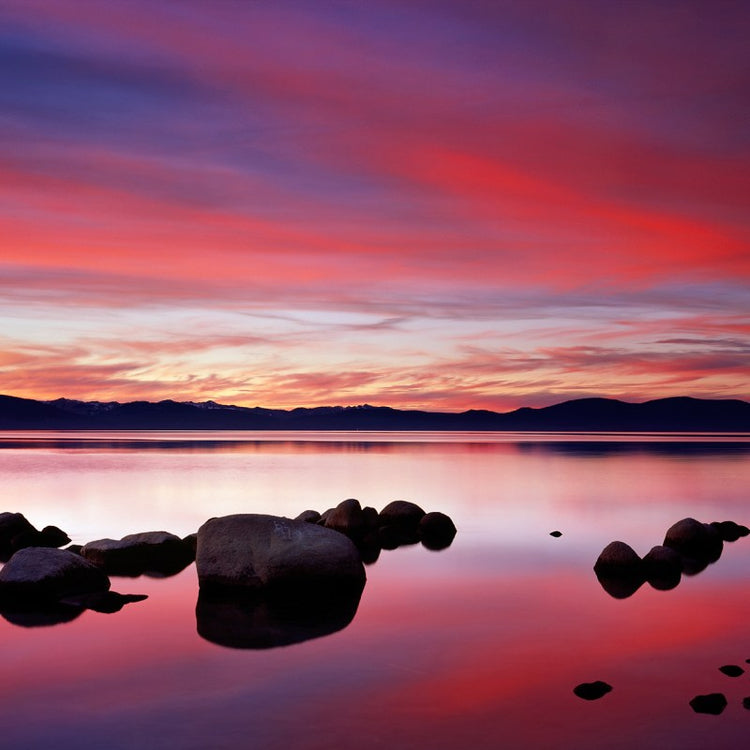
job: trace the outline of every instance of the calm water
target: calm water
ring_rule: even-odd
[[[282,648],[261,651],[229,649],[204,640],[196,632],[197,581],[194,566],[169,579],[113,578],[113,590],[150,596],[110,616],[89,611],[65,625],[27,628],[0,619],[0,720],[3,748],[190,749],[345,748],[738,748],[750,739],[750,712],[741,703],[750,693],[750,596],[750,537],[726,545],[721,560],[667,592],[644,586],[628,599],[613,600],[599,586],[591,568],[603,546],[618,538],[643,554],[662,541],[665,530],[682,517],[750,523],[750,438],[739,436],[462,435],[189,433],[0,434],[0,478],[5,510],[23,512],[34,525],[58,524],[77,542],[161,528],[185,536],[211,516],[248,511],[293,516],[308,508],[323,510],[350,496],[379,509],[392,500],[405,499],[452,515],[459,532],[451,548],[436,553],[417,545],[383,553],[367,570],[368,580],[353,623],[333,635]],[[687,704],[697,693],[723,692],[730,703],[721,716],[696,715]],[[586,702],[572,695],[575,684],[602,679],[615,688],[600,701]],[[732,679],[717,670],[726,663],[747,667],[748,673]]]

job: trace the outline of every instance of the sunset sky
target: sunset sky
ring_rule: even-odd
[[[284,407],[366,403],[445,410],[538,406],[597,394],[638,401],[667,395],[750,398],[750,4],[743,0],[416,0],[231,2],[227,0],[3,0],[0,6],[0,393],[36,398],[213,400],[251,406]]]

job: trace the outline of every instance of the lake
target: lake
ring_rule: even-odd
[[[111,615],[88,611],[64,624],[28,627],[0,619],[2,747],[8,750],[91,748],[169,750],[380,748],[738,748],[750,738],[750,712],[742,703],[750,694],[750,672],[733,679],[718,670],[729,663],[750,670],[750,536],[726,544],[720,559],[666,592],[645,584],[625,600],[611,597],[599,584],[592,567],[605,544],[621,539],[642,555],[663,541],[665,530],[681,518],[750,523],[750,436],[449,433],[1,433],[0,477],[5,511],[22,512],[35,526],[58,525],[77,543],[161,528],[185,537],[210,517],[245,512],[295,516],[308,507],[322,511],[351,496],[378,509],[399,498],[451,516],[459,530],[452,546],[437,553],[417,544],[383,552],[367,570],[367,582],[352,623],[333,634],[275,649],[230,649],[199,636],[196,623],[197,581],[194,564],[171,578],[112,578],[113,590],[149,596]],[[722,692],[729,703],[721,715],[698,714],[688,704],[695,695]],[[572,693],[576,684],[605,680],[614,689],[599,700],[585,701]]]

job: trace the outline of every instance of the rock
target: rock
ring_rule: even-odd
[[[0,597],[5,601],[24,602],[56,601],[66,596],[105,591],[110,588],[109,578],[102,570],[74,553],[53,548],[31,547],[17,551],[0,571]]]
[[[191,557],[194,559],[197,547],[197,532],[194,532],[182,538],[183,543],[187,546],[191,553]]]
[[[726,697],[720,693],[710,693],[712,694],[699,695],[695,696],[689,703],[694,712],[707,714],[718,715],[723,712],[727,705]]]
[[[234,589],[303,590],[361,590],[365,582],[365,572],[358,550],[352,541],[344,535],[321,526],[274,516],[254,514],[240,514],[209,520],[199,528],[196,561],[199,584],[205,591]]]
[[[327,516],[324,523],[325,527],[342,533],[353,539],[361,538],[365,530],[365,520],[362,508],[358,500],[351,498],[340,502]]]
[[[595,700],[601,698],[612,690],[612,686],[602,681],[595,681],[590,683],[582,683],[576,686],[573,690],[575,695],[585,700]]]
[[[726,665],[719,667],[719,671],[728,676],[733,677],[738,677],[744,674],[744,669],[739,666],[735,665]]]
[[[555,530],[551,532],[550,533],[549,535],[553,537],[558,538],[562,536],[562,532],[559,531],[559,530]]]
[[[686,518],[677,522],[667,530],[663,545],[675,549],[683,558],[690,558],[701,563],[708,563],[716,561],[721,555],[723,548],[723,541],[718,531],[714,527],[700,522],[692,518]],[[692,567],[685,562],[683,570],[687,573],[691,573]]]
[[[78,544],[72,544],[65,548],[65,550],[75,554],[80,555],[82,549],[82,545]]]
[[[119,540],[103,539],[92,541],[83,546],[80,554],[86,559],[105,570],[109,575],[128,576],[133,577],[146,574],[156,578],[173,575],[184,569],[194,558],[194,553],[189,544],[173,534],[163,531],[155,531],[128,535]]]
[[[365,506],[362,510],[364,524],[367,530],[372,530],[377,529],[379,522],[379,515],[377,510],[373,507],[369,506]]]
[[[425,514],[420,520],[417,527],[417,534],[424,547],[431,550],[441,550],[450,546],[457,532],[455,525],[449,516],[440,512],[431,512]]]
[[[406,501],[393,501],[387,505],[379,512],[378,523],[379,527],[393,527],[398,528],[406,532],[416,533],[417,526],[425,513],[423,509],[414,503]]]
[[[417,544],[420,540],[416,529],[410,529],[397,526],[381,526],[377,532],[377,537],[378,543],[382,549],[389,550],[393,550],[402,546]]]
[[[46,546],[58,548],[70,543],[71,541],[70,537],[63,531],[57,527],[48,525],[43,528],[40,533],[47,542]]]
[[[608,572],[619,575],[642,575],[643,569],[643,564],[641,559],[631,547],[622,541],[613,541],[605,547],[599,556],[595,564],[594,569],[597,573],[604,572]]]
[[[601,552],[594,566],[595,573],[603,589],[612,597],[622,599],[629,597],[641,586],[645,579],[643,561],[631,547],[622,541],[613,541]]]
[[[742,704],[745,709],[750,709],[750,697],[747,697],[743,698]]]
[[[347,626],[355,616],[362,590],[332,590],[323,595],[314,593],[298,596],[287,596],[257,591],[235,592],[216,595],[200,589],[196,609],[197,631],[204,639],[225,647],[243,649],[264,649],[289,645],[328,635],[340,630]]]
[[[654,546],[643,558],[644,573],[647,581],[654,588],[660,590],[669,590],[674,588],[680,583],[683,566],[682,557],[672,548],[663,546]]]
[[[316,523],[319,525],[324,526],[327,520],[327,519],[334,510],[334,508],[330,508],[321,513]]]
[[[297,516],[294,520],[310,523],[318,523],[321,517],[321,515],[318,511],[314,510],[305,510]]]
[[[724,542],[733,542],[737,540],[741,537],[747,536],[750,531],[746,526],[740,525],[733,521],[725,521],[721,522],[713,522],[709,525],[714,528],[719,534]]]
[[[12,540],[25,532],[33,532],[37,531],[33,525],[20,513],[0,512],[0,561],[6,562],[16,550],[12,545]]]

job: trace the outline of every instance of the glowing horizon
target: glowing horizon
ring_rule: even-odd
[[[678,8],[580,0],[512,2],[344,3],[209,4],[201,0],[172,4],[78,0],[7,0],[1,9],[0,123],[0,393],[39,399],[213,401],[271,408],[366,404],[448,411],[482,408],[504,411],[593,395],[640,401],[676,395],[748,399],[750,339],[750,166],[745,79],[750,9],[741,4],[684,3]]]

